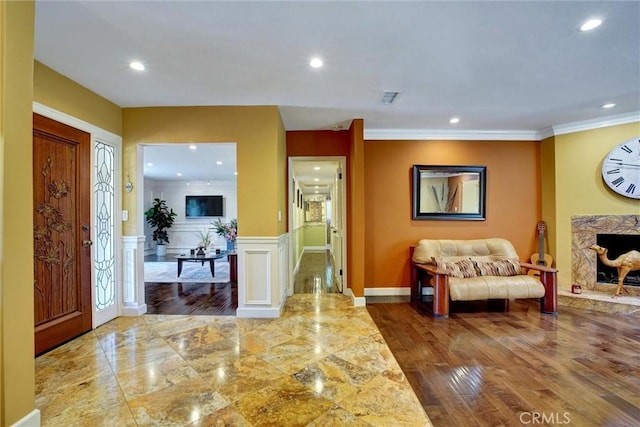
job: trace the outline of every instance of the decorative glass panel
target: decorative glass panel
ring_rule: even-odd
[[[95,203],[95,241],[94,245],[95,263],[95,279],[96,311],[103,310],[115,304],[116,293],[115,248],[115,235],[114,222],[115,202],[114,185],[115,147],[96,141],[95,150],[95,175],[94,179],[95,185],[94,191]]]

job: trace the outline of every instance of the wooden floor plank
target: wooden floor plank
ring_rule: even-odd
[[[561,307],[557,316],[543,315],[534,301],[516,301],[508,313],[490,312],[477,309],[453,311],[448,319],[434,319],[426,308],[411,304],[368,304],[367,308],[435,426],[486,426],[534,424],[531,417],[538,416],[538,425],[621,426],[638,426],[640,417],[640,319]]]

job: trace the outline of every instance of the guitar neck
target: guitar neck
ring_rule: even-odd
[[[543,262],[544,262],[544,233],[542,232],[539,233],[538,246],[539,246],[538,249],[539,260]]]

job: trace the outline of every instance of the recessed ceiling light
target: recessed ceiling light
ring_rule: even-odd
[[[579,27],[579,31],[583,32],[592,30],[598,27],[602,24],[602,20],[598,18],[594,18],[586,21]]]
[[[615,107],[617,105],[614,103],[606,103],[601,106],[601,108],[607,109]]]
[[[235,173],[234,171],[234,175],[238,175],[238,174],[237,170]]]
[[[189,149],[194,150],[198,149],[197,148],[197,146],[195,145],[189,145]]]
[[[218,165],[222,165],[224,163],[221,161],[216,161],[217,166]]]
[[[314,169],[314,170],[319,171],[320,169],[320,167],[319,166],[315,166]]]
[[[181,175],[182,177],[182,173],[178,172],[176,175],[180,177]]]
[[[137,71],[144,71],[145,69],[145,67],[141,62],[137,61],[133,61],[129,64],[131,68]]]
[[[321,68],[323,65],[323,60],[317,57],[315,57],[311,59],[309,65],[313,68]]]
[[[154,164],[150,162],[146,164],[148,167],[152,167],[153,165]]]
[[[190,184],[190,182],[187,182],[186,185],[189,186]]]
[[[455,124],[460,122],[460,119],[458,117],[454,117],[449,120],[449,121],[451,124]]]
[[[317,194],[320,192],[316,190],[314,193]]]
[[[317,186],[314,186],[315,189],[319,188],[319,186],[315,185]]]
[[[314,182],[319,182],[319,179],[318,178],[314,178]]]

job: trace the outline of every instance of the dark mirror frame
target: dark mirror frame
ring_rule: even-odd
[[[453,166],[431,165],[414,165],[412,169],[412,220],[486,220],[486,166]],[[455,212],[420,212],[421,180],[421,174],[426,172],[443,173],[450,173],[454,174],[465,173],[477,173],[479,177],[478,211],[473,213]]]

